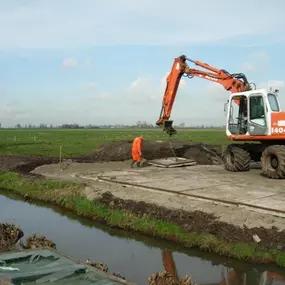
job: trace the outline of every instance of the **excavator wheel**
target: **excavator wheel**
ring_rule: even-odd
[[[265,148],[266,149],[262,152],[261,161],[262,171],[262,175],[268,178],[273,179],[285,179],[285,146],[283,145],[272,145]]]
[[[251,158],[250,153],[242,148],[243,147],[228,145],[223,155],[223,158],[224,166],[227,171],[234,172],[242,172],[249,171],[250,169],[250,164]]]

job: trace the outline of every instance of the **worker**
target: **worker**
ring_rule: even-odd
[[[135,163],[137,164],[137,167],[141,167],[142,155],[142,149],[143,139],[143,135],[141,135],[137,137],[133,140],[132,149],[132,161],[131,165],[132,169]]]

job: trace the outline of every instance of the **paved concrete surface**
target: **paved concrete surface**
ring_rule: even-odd
[[[118,198],[157,204],[165,207],[190,211],[198,210],[213,214],[221,221],[241,226],[270,228],[274,226],[280,229],[285,229],[285,214],[279,211],[285,211],[285,180],[273,180],[262,177],[259,169],[253,169],[245,173],[231,173],[224,170],[222,166],[205,166],[197,165],[180,168],[159,168],[152,166],[140,169],[130,169],[130,162],[113,162],[111,163],[72,163],[61,172],[58,164],[46,165],[37,168],[33,171],[49,178],[76,180],[87,182],[89,186],[83,191],[87,198],[93,199],[108,191]],[[116,182],[132,183],[136,186],[122,185]],[[258,209],[253,206],[269,207],[271,210]],[[223,203],[206,199],[213,198],[223,200]],[[99,176],[112,182],[98,180]],[[199,195],[199,199],[190,195]],[[172,191],[161,193],[165,190]],[[250,204],[248,206],[240,203]]]
[[[194,195],[207,199],[218,199],[220,202],[246,204],[249,206],[266,208],[273,211],[280,212],[285,216],[285,181],[281,180],[273,180],[262,177],[259,169],[253,169],[249,172],[241,173],[231,173],[224,170],[222,166],[205,166],[197,165],[195,166],[172,169],[166,169],[146,168],[139,171],[112,171],[101,176],[103,178],[108,178],[112,177],[112,182],[132,183],[133,185],[153,188],[157,190],[167,190],[179,194],[190,196]]]

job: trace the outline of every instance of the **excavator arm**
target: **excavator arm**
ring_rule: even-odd
[[[175,99],[176,95],[182,76],[185,76],[189,78],[198,77],[221,84],[225,89],[233,93],[245,91],[248,91],[252,89],[245,75],[241,73],[235,74],[231,74],[224,70],[215,68],[205,63],[198,61],[194,61],[188,58],[184,55],[182,55],[176,58],[175,59],[171,71],[167,77],[166,82],[167,83],[165,91],[163,98],[162,106],[160,116],[156,124],[158,126],[164,128],[162,129],[171,136],[177,132],[172,126],[173,121],[169,120]],[[189,61],[200,67],[204,68],[206,71],[190,68],[185,61]]]

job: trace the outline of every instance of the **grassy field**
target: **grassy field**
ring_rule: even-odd
[[[81,129],[77,130],[40,129],[26,129],[20,130],[15,129],[11,130],[0,130],[0,154],[11,155],[30,155],[59,156],[60,146],[62,149],[62,154],[64,158],[86,154],[103,144],[121,140],[132,139],[136,136],[142,133],[146,140],[167,140],[168,136],[160,129],[150,129],[146,130],[142,129],[99,129],[85,130]],[[226,137],[224,130],[186,129],[180,129],[177,134],[173,137],[173,140],[183,140],[187,141],[200,142],[217,145],[227,144],[229,142]]]

